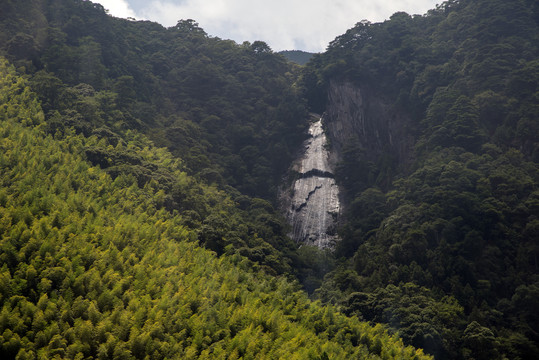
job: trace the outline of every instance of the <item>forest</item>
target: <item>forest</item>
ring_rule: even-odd
[[[539,4],[532,0],[448,0],[421,16],[398,12],[382,23],[362,21],[330,43],[324,53],[274,52],[264,41],[237,43],[207,34],[193,19],[183,19],[170,29],[153,22],[114,18],[100,5],[81,0],[5,0],[0,3],[0,358],[5,359],[172,359],[424,359],[539,359],[539,120]],[[341,240],[332,252],[294,243],[288,235],[290,229],[279,210],[277,192],[306,135],[310,112],[323,113],[331,107],[331,86],[340,82],[350,83],[402,115],[411,150],[404,156],[386,145],[372,152],[360,139],[349,138],[334,176],[344,191],[344,211],[338,231]]]

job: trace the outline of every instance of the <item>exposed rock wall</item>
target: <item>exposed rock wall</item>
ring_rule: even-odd
[[[332,248],[338,239],[336,232],[336,224],[340,211],[339,190],[333,175],[333,167],[330,162],[326,137],[322,128],[322,121],[318,118],[309,128],[310,137],[305,141],[302,154],[293,164],[291,174],[295,174],[295,178],[291,188],[287,189],[283,192],[282,197],[284,203],[283,207],[289,222],[292,226],[292,236],[295,241],[302,244],[314,245],[323,248]]]
[[[291,184],[281,192],[281,206],[292,228],[291,236],[297,243],[315,245],[321,248],[332,248],[339,239],[336,230],[343,205],[350,201],[339,189],[334,176],[335,165],[341,160],[344,147],[351,142],[360,147],[362,160],[377,164],[383,156],[393,159],[395,167],[405,168],[411,163],[413,154],[414,132],[410,118],[400,111],[387,100],[375,95],[366,87],[360,87],[348,82],[340,82],[332,81],[328,90],[328,102],[324,117],[313,122],[309,128],[310,137],[304,144],[301,154],[293,164],[289,175],[292,179]]]
[[[337,162],[341,159],[342,149],[349,141],[357,142],[362,150],[365,160],[376,162],[382,153],[389,154],[396,159],[396,163],[401,167],[405,167],[412,161],[414,138],[414,130],[409,117],[382,97],[376,95],[367,87],[360,87],[348,82],[331,81],[328,91],[328,102],[324,119],[324,123],[331,146],[332,161]]]

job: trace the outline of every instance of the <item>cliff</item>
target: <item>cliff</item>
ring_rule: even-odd
[[[343,159],[343,151],[347,145],[358,145],[361,152],[362,161],[378,163],[384,155],[390,157],[394,166],[402,169],[407,167],[413,160],[414,130],[411,120],[405,113],[394,106],[387,100],[376,94],[367,86],[358,86],[348,81],[331,81],[328,90],[328,100],[324,120],[324,124],[331,148],[332,161],[336,163]]]
[[[292,227],[291,237],[298,243],[318,246],[320,248],[332,248],[338,239],[336,232],[336,225],[340,211],[339,188],[334,179],[334,166],[330,161],[326,136],[323,130],[321,118],[313,116],[313,121],[309,128],[309,137],[304,143],[301,153],[292,165],[290,173],[293,183],[281,192],[282,207],[288,221]]]
[[[358,86],[346,81],[340,82],[332,81],[328,89],[326,112],[322,118],[314,118],[309,129],[309,138],[305,141],[301,152],[291,166],[290,179],[281,194],[281,207],[292,228],[290,235],[297,243],[315,245],[321,248],[332,248],[339,239],[336,231],[343,206],[351,202],[357,190],[345,183],[350,180],[347,176],[351,167],[365,179],[369,177],[369,164],[375,164],[381,171],[373,175],[370,180],[365,180],[362,186],[367,187],[375,184],[386,187],[396,170],[405,169],[412,162],[414,141],[413,129],[410,118],[403,112],[392,106],[383,97],[377,96],[367,87]],[[346,174],[339,178],[338,166],[346,167]],[[350,192],[342,193],[337,183],[342,185]],[[355,148],[359,151],[351,154],[346,148]],[[348,158],[352,157],[353,163]]]

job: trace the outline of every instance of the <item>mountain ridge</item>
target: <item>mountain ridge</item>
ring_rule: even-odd
[[[539,80],[536,69],[539,33],[538,7],[531,1],[499,1],[463,0],[444,2],[423,16],[411,16],[402,12],[381,23],[360,22],[332,42],[325,53],[315,56],[305,67],[302,79],[310,107],[328,111],[327,128],[340,158],[335,177],[346,195],[344,226],[338,231],[342,239],[335,251],[344,258],[340,266],[327,275],[315,295],[327,302],[339,303],[348,312],[368,320],[388,323],[409,342],[440,358],[536,358],[539,352],[533,296],[538,286],[536,215],[538,135],[536,103]],[[418,321],[426,316],[433,318],[429,322]],[[442,320],[449,312],[453,321]],[[532,301],[524,306],[523,297]],[[333,97],[339,83],[341,91]]]

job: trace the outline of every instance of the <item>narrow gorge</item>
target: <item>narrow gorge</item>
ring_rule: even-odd
[[[297,243],[316,246],[320,248],[333,248],[338,238],[336,231],[336,227],[341,208],[339,197],[339,188],[335,181],[333,171],[334,167],[330,159],[328,148],[327,139],[322,126],[322,119],[318,116],[313,115],[313,121],[309,128],[309,138],[304,142],[302,154],[293,164],[290,173],[294,177],[291,186],[283,191],[282,197],[286,216],[292,227],[291,236]]]

